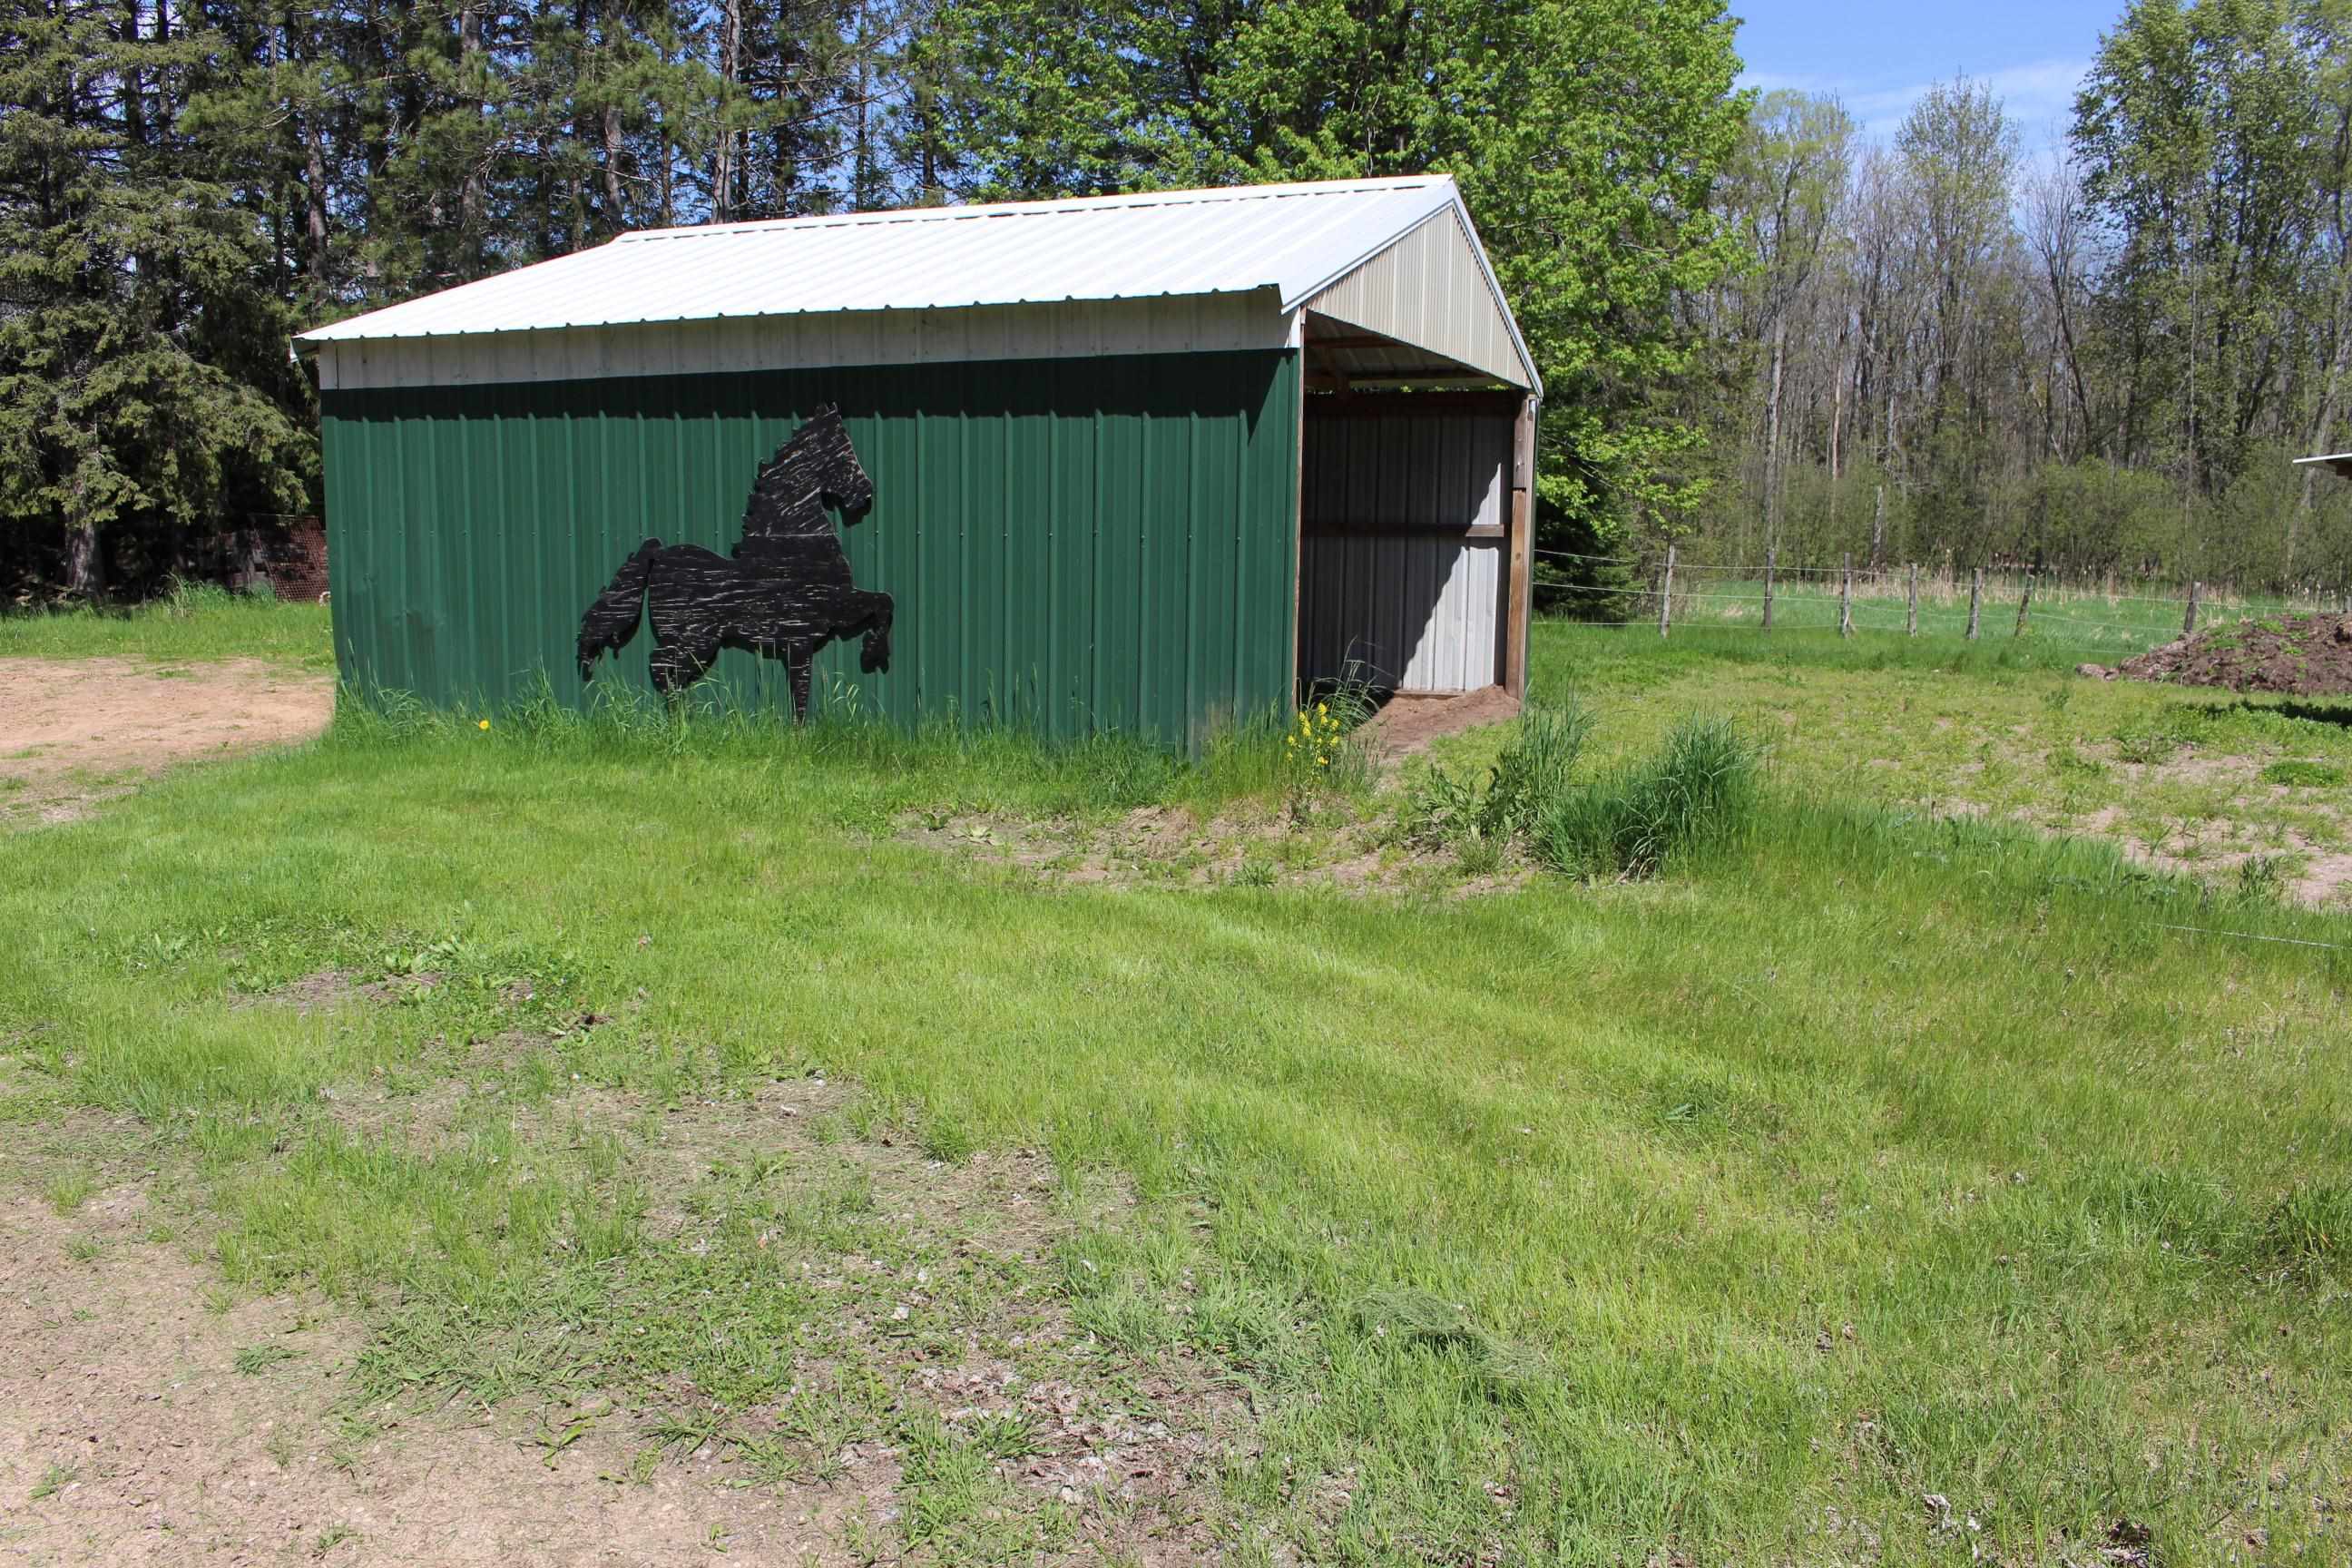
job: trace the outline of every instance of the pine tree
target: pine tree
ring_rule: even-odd
[[[12,0],[0,14],[0,517],[11,524],[19,568],[89,597],[104,593],[111,572],[139,583],[174,569],[188,540],[244,514],[303,507],[316,452],[304,416],[308,389],[286,360],[289,318],[277,293],[263,236],[225,186],[190,174],[191,155],[173,122],[218,40],[174,29],[169,11],[103,10],[86,0]]]

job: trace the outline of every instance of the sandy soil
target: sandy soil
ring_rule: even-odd
[[[1387,763],[1425,751],[1434,740],[1479,725],[1501,722],[1517,716],[1521,705],[1498,685],[1468,693],[1435,695],[1400,694],[1390,699],[1363,728],[1375,759]]]
[[[716,1562],[821,1567],[903,1555],[900,1453],[880,1426],[840,1450],[831,1478],[786,1482],[753,1476],[720,1445],[638,1466],[675,1408],[620,1391],[545,1409],[533,1398],[494,1409],[464,1403],[357,1406],[348,1373],[368,1339],[365,1326],[316,1298],[248,1298],[226,1289],[195,1237],[156,1229],[187,1216],[158,1212],[137,1182],[102,1189],[68,1216],[22,1193],[0,1196],[0,1568],[22,1564],[409,1564],[529,1568]],[[934,1364],[911,1342],[851,1311],[880,1365],[947,1422],[1019,1410],[1031,1419],[1035,1448],[998,1469],[1026,1508],[1056,1498],[1072,1509],[1076,1540],[1052,1563],[1113,1560],[1166,1568],[1214,1555],[1197,1494],[1239,1412],[1234,1396],[1188,1355],[1134,1364],[1091,1351],[1059,1303],[1015,1295],[968,1327],[968,1356]],[[1011,1253],[1041,1268],[1075,1222],[1052,1204],[1060,1183],[1038,1152],[988,1153],[946,1167],[902,1145],[848,1142],[826,1152],[867,1169],[878,1210],[947,1261],[938,1290],[961,1293]],[[693,1223],[673,1201],[720,1156],[759,1148],[813,1157],[810,1116],[845,1102],[845,1089],[795,1080],[744,1100],[693,1102],[658,1113],[646,1170],[657,1227]],[[533,1137],[572,1121],[646,1131],[647,1104],[598,1089],[517,1121]],[[335,1099],[354,1131],[429,1146],[448,1129],[432,1103],[389,1129],[359,1086]],[[1132,1199],[1106,1188],[1086,1212],[1096,1224],[1116,1219]],[[1015,1369],[981,1348],[1026,1342],[1033,1363]],[[324,1005],[368,1005],[366,992],[343,986]],[[551,1454],[545,1439],[585,1417],[583,1431]]]
[[[329,676],[298,673],[251,659],[173,667],[111,658],[63,660],[0,658],[0,820],[60,821],[86,814],[96,802],[124,792],[138,780],[173,763],[310,737],[322,730],[333,712],[333,683]]]
[[[336,1465],[342,1372],[364,1337],[347,1319],[279,1297],[206,1310],[218,1281],[173,1244],[144,1239],[144,1200],[134,1186],[102,1193],[68,1220],[27,1197],[0,1205],[0,1564],[293,1563],[545,1564],[677,1563],[726,1547],[729,1560],[760,1564],[839,1561],[838,1515],[858,1501],[853,1486],[803,1497],[723,1486],[718,1464],[661,1465],[646,1482],[609,1480],[628,1471],[625,1409],[547,1466],[518,1413],[458,1409],[404,1417]],[[291,1353],[250,1374],[236,1370],[237,1351],[262,1344]],[[76,1239],[100,1242],[95,1258],[75,1258]]]

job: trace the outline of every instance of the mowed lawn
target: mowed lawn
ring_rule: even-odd
[[[1641,750],[1680,711],[1800,715],[1777,736],[1765,818],[1741,842],[1643,884],[1586,885],[1549,874],[1474,896],[1083,884],[943,854],[904,826],[908,811],[1112,814],[1186,787],[1119,758],[702,729],[614,736],[528,724],[347,725],[312,747],[175,773],[89,822],[1,837],[0,1168],[68,1212],[93,1184],[150,1179],[192,1195],[207,1268],[236,1291],[319,1290],[380,1336],[358,1375],[421,1397],[548,1403],[635,1379],[723,1426],[778,1397],[790,1370],[657,1354],[620,1337],[647,1280],[683,1279],[678,1224],[624,1150],[580,1154],[560,1112],[589,1093],[655,1109],[825,1079],[858,1088],[841,1137],[911,1143],[942,1165],[1027,1144],[1135,1203],[1075,1231],[1035,1280],[1136,1376],[1181,1361],[1237,1393],[1202,1499],[1206,1535],[1236,1562],[2326,1563],[2352,1553],[2352,920],[2130,868],[2111,849],[1908,807],[1868,773],[1931,701],[2106,733],[2182,700],[2154,690],[2054,699],[2061,657],[1943,645],[1789,656],[1544,627],[1535,680],[1596,709],[1600,757]],[[876,1556],[1027,1560],[1086,1537],[979,1527],[999,1504],[945,1461],[907,1467],[904,1515]],[[422,1144],[334,1115],[369,1085],[425,1098],[450,1079],[547,1111]],[[795,1332],[775,1302],[679,1289],[711,1338]],[[285,989],[330,971],[396,999],[306,1010]],[[693,1235],[696,1270],[770,1247],[768,1232],[721,1224]],[[2280,755],[2340,756],[2341,722],[2322,718],[2273,742]],[[133,1147],[89,1132],[89,1108],[136,1117]],[[1875,700],[1866,743],[1831,734],[1859,700]],[[1440,754],[1474,767],[1494,737],[1468,736]],[[887,1390],[851,1413],[890,1430]]]

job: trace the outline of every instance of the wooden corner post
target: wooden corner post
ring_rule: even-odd
[[[1515,421],[1508,521],[1509,530],[1505,593],[1505,689],[1512,698],[1524,700],[1527,690],[1529,630],[1531,621],[1537,401],[1532,395],[1523,399]]]

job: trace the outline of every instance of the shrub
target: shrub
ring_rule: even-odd
[[[1672,731],[1658,755],[1563,795],[1547,806],[1535,836],[1537,852],[1548,864],[1569,872],[1650,877],[1679,855],[1730,838],[1753,821],[1759,796],[1760,755],[1727,719],[1687,719]]]

